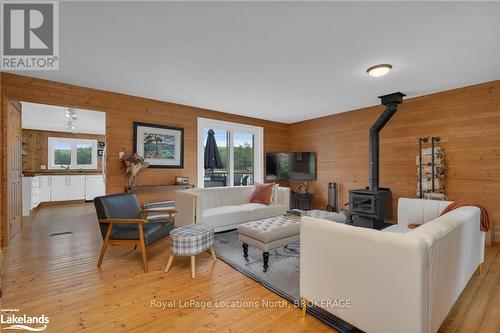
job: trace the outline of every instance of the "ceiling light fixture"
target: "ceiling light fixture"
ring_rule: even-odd
[[[77,118],[76,114],[74,110],[70,108],[68,108],[65,113],[67,118],[72,118],[70,119],[76,120]]]
[[[381,77],[389,73],[392,68],[392,65],[388,64],[378,64],[367,69],[367,73],[371,76],[374,77]]]

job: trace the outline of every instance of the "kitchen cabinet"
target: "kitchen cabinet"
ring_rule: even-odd
[[[40,185],[38,189],[39,193],[38,194],[40,203],[41,202],[50,202],[51,200],[51,176],[47,176],[43,175],[44,176],[38,176],[40,179]]]
[[[69,176],[68,185],[68,193],[67,200],[78,200],[85,199],[85,180],[86,176],[80,175],[76,176]]]
[[[37,207],[40,203],[39,189],[41,185],[41,180],[39,176],[33,178],[31,182],[31,204],[30,209],[33,209]]]
[[[99,196],[105,195],[105,177],[99,173],[94,175],[38,175],[30,177],[26,176],[22,178],[22,206],[23,216],[30,216],[30,210],[38,207],[40,203],[47,202],[67,201],[76,200],[85,200],[90,201]]]
[[[29,216],[32,204],[32,182],[34,177],[23,177],[22,180],[22,216]]]
[[[81,175],[66,175],[62,176],[51,176],[51,202],[57,201],[80,200],[85,199],[85,176]]]
[[[68,182],[67,177],[69,176],[51,176],[51,200],[49,201],[62,201],[67,200],[68,192],[67,188],[68,186]]]
[[[87,175],[85,181],[85,200],[89,201],[94,199],[96,197],[105,195],[105,183],[104,176],[102,175]]]
[[[23,216],[29,216],[31,210],[39,206],[40,203],[50,201],[50,177],[44,176],[35,176],[33,177],[22,177],[22,206]]]

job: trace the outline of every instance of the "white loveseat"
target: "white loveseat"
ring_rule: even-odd
[[[398,206],[398,228],[392,228],[394,233],[361,228],[305,217],[301,223],[300,296],[305,299],[319,302],[327,300],[350,300],[350,307],[323,307],[327,311],[366,332],[433,333],[437,331],[478,266],[484,261],[485,234],[480,231],[480,210],[475,207],[463,207],[439,216],[449,202],[414,199],[400,199]],[[410,223],[424,223],[414,230],[404,228]]]
[[[285,187],[278,187],[276,195],[276,202],[267,205],[249,202],[255,186],[239,186],[237,187],[224,187],[204,188],[176,191],[175,196],[175,203],[177,212],[175,219],[175,225],[180,226],[193,223],[207,224],[213,226],[216,232],[233,229],[237,228],[239,224],[255,220],[284,215],[289,208],[290,196],[290,189]]]

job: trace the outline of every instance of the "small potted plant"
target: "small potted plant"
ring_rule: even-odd
[[[139,172],[143,169],[148,167],[149,165],[142,156],[138,156],[135,152],[127,157],[122,157],[122,161],[125,171],[129,176],[129,190],[137,185],[137,176]]]

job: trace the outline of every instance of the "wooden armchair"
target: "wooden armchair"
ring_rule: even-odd
[[[100,254],[97,267],[101,266],[106,250],[109,245],[135,245],[134,249],[140,247],[144,271],[148,271],[146,248],[149,245],[167,236],[173,227],[172,213],[176,211],[172,209],[141,210],[135,194],[131,193],[124,193],[98,197],[93,200],[95,206],[101,233],[104,242]],[[152,213],[163,213],[168,214],[167,218],[155,217],[148,220],[148,215]]]

